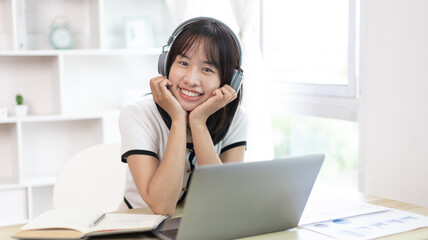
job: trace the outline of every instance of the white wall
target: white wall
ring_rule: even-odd
[[[360,100],[359,117],[360,129],[360,190],[367,193],[425,206],[428,207],[428,56],[428,0],[361,0],[361,11]]]

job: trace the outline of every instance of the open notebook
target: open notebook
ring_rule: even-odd
[[[109,213],[105,214],[97,209],[82,208],[76,209],[64,209],[48,210],[21,228],[18,232],[13,235],[14,238],[23,239],[84,239],[92,236],[118,234],[125,233],[150,231],[156,228],[167,216],[162,215],[142,214],[123,214]]]

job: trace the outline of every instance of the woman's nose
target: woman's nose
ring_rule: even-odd
[[[184,79],[185,83],[190,86],[198,86],[200,83],[200,74],[198,70],[193,68],[187,71]]]

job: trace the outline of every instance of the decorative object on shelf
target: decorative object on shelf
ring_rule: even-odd
[[[28,110],[28,106],[23,104],[24,100],[22,96],[23,95],[17,94],[16,97],[16,101],[17,105],[15,107],[15,116],[18,117],[23,117],[27,115]]]
[[[27,35],[26,12],[26,1],[24,0],[16,0],[15,3],[16,12],[15,17],[16,27],[17,25],[16,32],[16,36],[15,49],[20,50],[27,50]]]
[[[6,107],[4,107],[0,106],[0,119],[6,119],[8,116],[8,112]]]
[[[154,43],[153,36],[154,35],[151,23],[147,18],[140,16],[142,17],[129,17],[125,19],[125,25],[126,47],[129,48],[145,48],[153,47]]]
[[[75,42],[75,38],[74,34],[72,30],[72,26],[68,21],[66,17],[62,15],[58,15],[60,16],[55,17],[51,25],[50,40],[51,45],[56,49],[70,49],[74,47]]]

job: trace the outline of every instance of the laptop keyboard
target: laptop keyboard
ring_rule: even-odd
[[[167,230],[162,230],[158,232],[166,236],[171,239],[176,239],[178,231],[178,229],[165,229]]]

